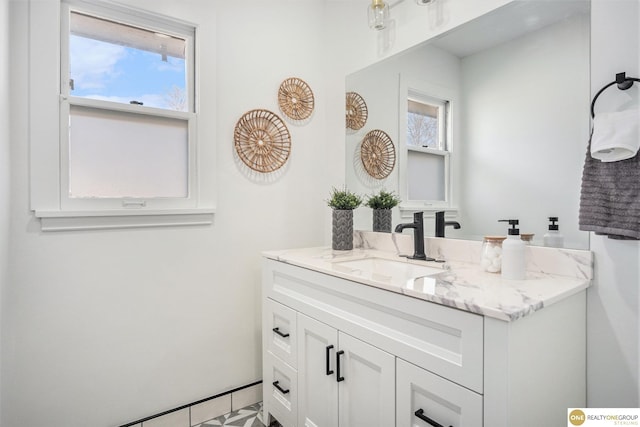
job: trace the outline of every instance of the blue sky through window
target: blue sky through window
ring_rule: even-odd
[[[127,103],[133,100],[141,102],[146,106],[183,111],[187,111],[185,63],[184,59],[166,55],[166,61],[161,54],[70,34],[70,76],[74,84],[73,96]]]

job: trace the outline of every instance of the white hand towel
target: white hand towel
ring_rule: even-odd
[[[636,109],[619,112],[601,113],[596,115],[593,122],[593,132],[591,142],[591,154],[593,158],[606,162],[613,162],[628,159],[634,157],[640,147],[640,135],[639,130],[640,112]]]

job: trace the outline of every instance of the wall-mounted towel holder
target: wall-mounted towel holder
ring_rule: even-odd
[[[626,72],[616,73],[616,80],[606,85],[597,92],[592,101],[591,106],[591,115],[593,119],[595,116],[594,109],[596,100],[604,90],[605,90],[616,83],[619,90],[626,90],[632,87],[635,82],[640,82],[639,78],[626,77]]]

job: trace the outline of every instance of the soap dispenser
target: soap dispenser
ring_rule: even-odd
[[[558,224],[556,224],[558,221],[558,217],[549,217],[550,225],[549,223],[548,231],[543,237],[544,246],[549,247],[553,247],[560,248],[564,246],[564,239],[562,234],[560,234]]]
[[[526,266],[525,257],[525,251],[526,243],[520,239],[518,226],[519,222],[517,219],[510,219],[508,220],[499,220],[499,222],[508,222],[511,228],[508,231],[508,235],[502,244],[502,259],[501,274],[503,278],[513,280],[521,280],[525,279],[525,270]]]

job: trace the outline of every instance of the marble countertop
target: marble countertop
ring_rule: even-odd
[[[483,271],[478,264],[452,261],[441,263],[409,260],[394,253],[378,250],[357,248],[351,251],[334,251],[328,247],[318,247],[264,252],[263,257],[309,269],[334,276],[466,311],[506,321],[514,321],[581,291],[589,287],[591,281],[587,278],[562,276],[536,271],[528,271],[525,280],[503,280],[500,275]],[[372,275],[357,269],[345,267],[344,262],[369,258],[382,258],[404,263],[431,267],[438,270],[429,271],[428,276],[410,280],[400,276]]]

